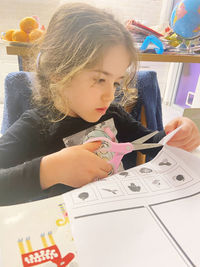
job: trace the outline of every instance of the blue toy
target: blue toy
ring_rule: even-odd
[[[164,50],[162,42],[156,37],[153,35],[149,35],[151,36],[147,36],[144,41],[141,47],[140,48],[141,52],[142,51],[146,50],[149,44],[152,43],[158,47],[156,49],[155,47],[155,52],[158,54],[163,54]]]

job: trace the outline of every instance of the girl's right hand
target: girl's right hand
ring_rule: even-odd
[[[40,180],[41,188],[45,189],[55,184],[61,183],[73,187],[80,187],[93,181],[103,178],[107,177],[112,170],[112,166],[107,161],[102,159],[93,152],[101,146],[101,142],[92,142],[81,145],[74,146],[62,149],[60,151],[43,157],[41,161],[40,170]]]

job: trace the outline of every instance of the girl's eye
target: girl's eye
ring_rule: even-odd
[[[95,83],[100,84],[105,82],[105,79],[99,78],[101,79],[98,78],[96,78],[94,79]]]
[[[105,79],[100,79],[99,78],[98,83],[102,83],[105,82]]]

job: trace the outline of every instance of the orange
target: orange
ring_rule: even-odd
[[[38,22],[32,17],[27,17],[23,18],[20,22],[20,29],[25,32],[28,33],[29,33],[33,30],[38,28],[39,26]]]
[[[8,41],[12,41],[12,37],[13,33],[15,30],[13,29],[11,29],[7,31],[6,32],[4,36],[4,39]]]
[[[17,30],[13,32],[12,37],[12,41],[23,42],[27,42],[29,41],[29,37],[27,33],[21,30]]]
[[[29,37],[29,41],[32,42],[33,42],[38,39],[43,35],[44,31],[43,31],[39,29],[34,29],[34,30],[30,32]]]

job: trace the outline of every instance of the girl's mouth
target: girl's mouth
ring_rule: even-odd
[[[107,107],[102,107],[104,108],[99,108],[95,109],[97,110],[97,112],[104,114],[106,113]]]

